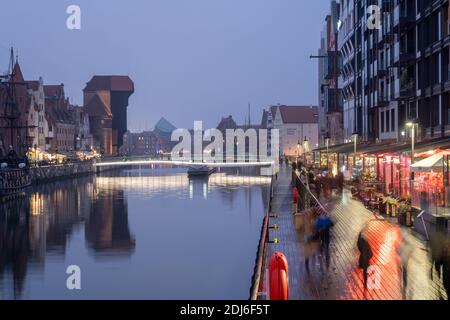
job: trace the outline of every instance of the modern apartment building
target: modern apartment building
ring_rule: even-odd
[[[356,132],[361,140],[370,142],[391,141],[398,141],[409,135],[405,124],[410,121],[417,121],[420,138],[436,138],[450,133],[449,96],[450,87],[449,74],[449,48],[450,44],[449,23],[449,1],[435,0],[341,0],[339,18],[339,46],[343,61],[340,80],[340,84],[343,88],[344,104],[344,128],[345,140],[351,140]],[[370,18],[378,13],[369,9],[373,4],[379,7],[380,28],[370,26]]]
[[[335,0],[331,1],[330,12],[326,17],[324,23],[324,29],[321,35],[321,46],[318,52],[319,66],[319,131],[320,145],[325,145],[325,140],[330,139],[331,144],[338,144],[344,142],[343,119],[343,105],[342,92],[339,80],[340,67],[341,61],[339,52],[338,41],[339,9],[339,3]]]

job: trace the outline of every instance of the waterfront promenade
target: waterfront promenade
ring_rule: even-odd
[[[446,295],[441,282],[435,274],[432,281],[430,276],[431,264],[426,242],[421,239],[410,229],[400,229],[406,234],[413,252],[408,264],[407,286],[404,286],[400,270],[400,260],[392,241],[400,227],[369,211],[358,201],[351,198],[351,194],[347,190],[341,195],[334,195],[326,201],[321,199],[323,204],[335,223],[331,236],[330,255],[330,265],[327,269],[320,254],[310,262],[310,274],[305,270],[303,236],[295,228],[295,221],[291,211],[292,192],[291,169],[283,166],[274,186],[274,195],[272,203],[272,215],[276,214],[278,218],[271,218],[270,225],[278,224],[278,230],[271,230],[271,239],[278,237],[279,244],[269,244],[268,252],[269,258],[275,251],[281,251],[286,255],[289,265],[289,279],[290,299],[297,300],[311,300],[316,299],[333,300],[337,299],[378,300],[398,300],[405,299],[432,300],[445,299]],[[374,255],[372,264],[376,264],[381,272],[381,281],[379,288],[369,289],[364,289],[362,272],[358,267],[359,253],[357,247],[357,238],[364,226],[368,226],[374,242],[380,245],[373,249]]]

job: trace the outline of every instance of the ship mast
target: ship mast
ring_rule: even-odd
[[[0,75],[0,93],[4,95],[3,100],[3,105],[0,105],[0,120],[3,120],[0,129],[6,129],[9,133],[11,146],[19,155],[23,155],[22,150],[23,144],[21,131],[31,128],[35,128],[35,126],[22,125],[19,121],[21,115],[18,107],[16,87],[20,85],[25,86],[26,82],[16,82],[15,79],[14,67],[16,62],[14,58],[14,51],[11,47],[9,69],[6,75]],[[15,128],[18,132],[18,139],[15,139],[14,134]],[[9,146],[3,146],[5,149]],[[7,153],[9,150],[3,150]]]

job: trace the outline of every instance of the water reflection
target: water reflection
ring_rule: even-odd
[[[96,194],[93,201],[91,213],[85,224],[85,236],[89,246],[99,254],[113,255],[130,255],[134,252],[135,244],[135,240],[130,231],[128,221],[128,206],[123,190],[117,191],[105,190]]]
[[[31,298],[152,298],[192,298],[247,298],[260,227],[265,208],[269,179],[255,176],[231,176],[221,173],[206,179],[189,180],[185,173],[174,171],[136,171],[130,170],[98,177],[91,177],[47,184],[32,189],[27,197],[0,205],[0,299]],[[65,289],[65,269],[71,263],[79,264],[89,281],[77,296]],[[203,259],[203,265],[210,265],[210,272],[198,271],[194,266]],[[241,278],[236,286],[230,286],[233,277]],[[165,291],[148,289],[168,286]],[[173,283],[162,283],[171,278]],[[258,218],[252,224],[252,215]],[[197,286],[199,281],[206,282],[201,286]]]

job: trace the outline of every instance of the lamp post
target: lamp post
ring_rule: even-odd
[[[305,137],[303,143],[303,151],[304,161],[305,165],[307,161],[307,152],[309,151],[308,144],[309,142],[306,136]]]
[[[325,138],[326,149],[327,159],[327,170],[329,170],[329,153],[330,137],[328,133],[327,134]]]
[[[299,139],[297,146],[297,161],[298,161],[300,154],[300,152],[301,144]]]
[[[409,122],[405,125],[409,128],[411,128],[411,164],[414,164],[415,160],[415,145],[416,133],[416,129],[417,123],[411,122]]]
[[[354,134],[353,132],[354,144],[354,153],[356,156],[357,150],[358,134],[356,131]]]
[[[34,145],[34,153],[35,163],[35,167],[37,167],[37,145]]]

